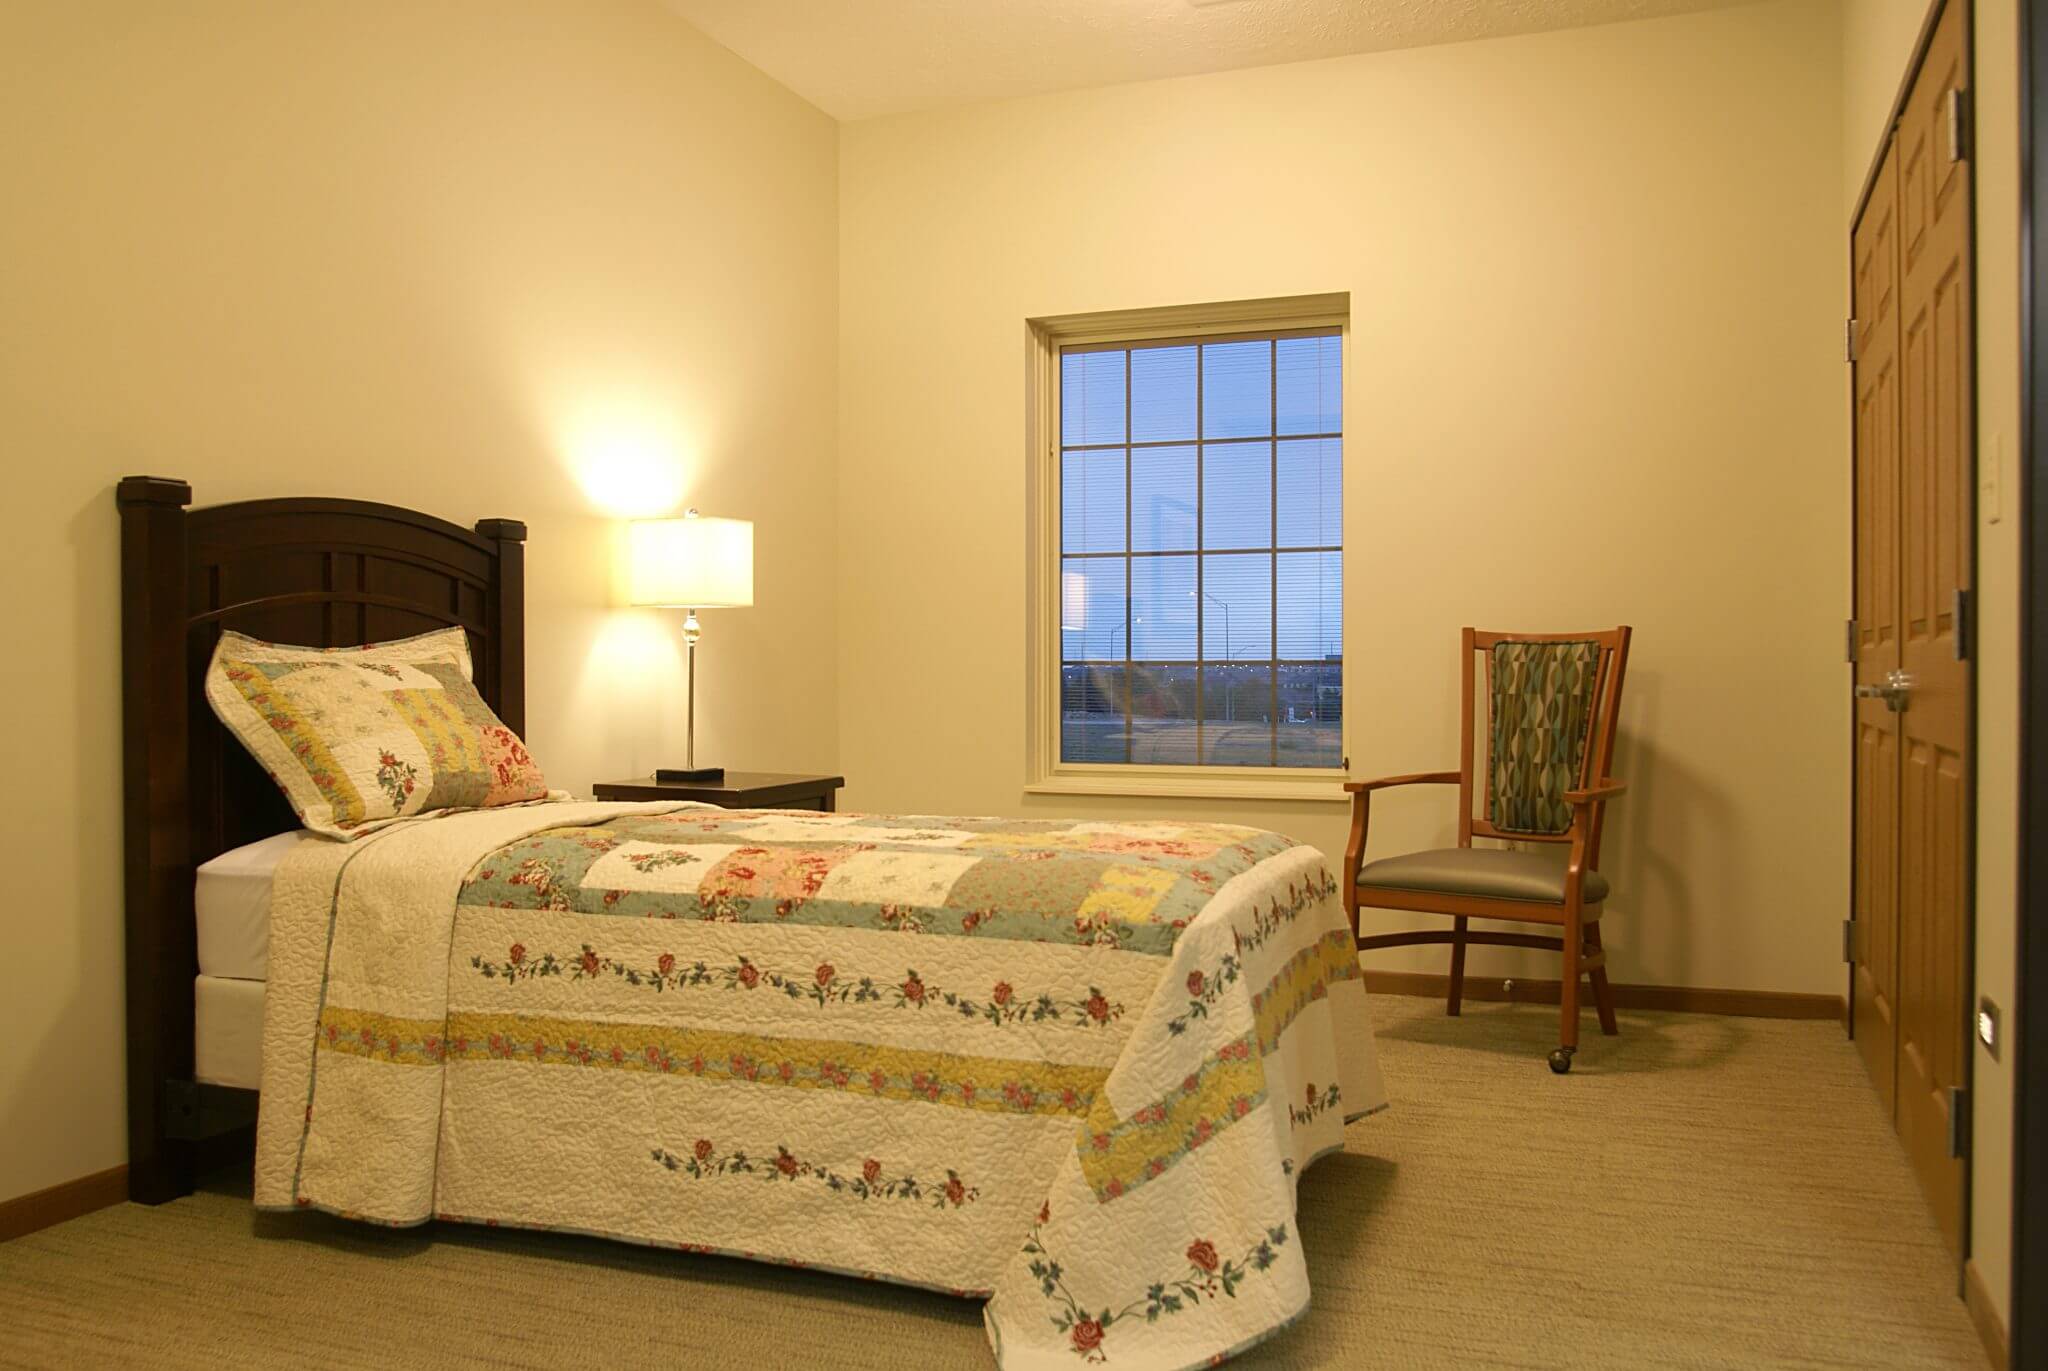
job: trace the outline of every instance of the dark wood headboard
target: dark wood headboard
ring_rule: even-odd
[[[279,790],[213,716],[203,692],[204,674],[220,632],[231,628],[264,640],[322,647],[354,646],[458,625],[468,633],[480,695],[515,732],[524,732],[523,522],[489,518],[469,530],[420,512],[372,503],[319,497],[263,500],[189,509],[192,488],[181,480],[136,476],[120,480],[124,790],[128,1090],[131,1198],[153,1204],[190,1191],[193,1142],[216,1129],[203,1114],[218,1102],[193,1085],[193,979],[198,970],[193,903],[196,865],[234,847],[298,826]]]

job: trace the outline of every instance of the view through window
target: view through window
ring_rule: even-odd
[[[1341,333],[1327,330],[1063,348],[1060,355],[1060,760],[1070,763],[1336,768],[1342,766],[1341,513]]]

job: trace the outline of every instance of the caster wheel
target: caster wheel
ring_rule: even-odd
[[[1557,1074],[1565,1074],[1569,1072],[1576,1049],[1568,1047],[1560,1047],[1549,1054],[1548,1061],[1551,1070]]]

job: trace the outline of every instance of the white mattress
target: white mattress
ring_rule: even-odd
[[[299,829],[228,851],[201,865],[197,871],[195,901],[198,965],[201,976],[261,981],[267,973],[271,881],[282,858],[302,841],[322,841],[316,836]]]
[[[195,1079],[204,1083],[253,1089],[260,1087],[262,1030],[265,983],[259,980],[222,978],[202,974],[195,978]]]

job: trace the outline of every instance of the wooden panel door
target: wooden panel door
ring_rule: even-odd
[[[1940,19],[1897,128],[1899,249],[1902,281],[1900,318],[1901,664],[1908,693],[1901,723],[1898,997],[1896,1123],[1950,1246],[1960,1251],[1963,1199],[1962,1161],[1950,1156],[1951,1110],[1964,1083],[1968,986],[1971,672],[1965,659],[1974,483],[1974,372],[1970,168],[1962,142],[1968,83],[1963,4],[1957,0]]]
[[[1957,0],[1936,21],[1852,239],[1855,318],[1855,623],[1853,1032],[1950,1248],[1961,1253],[1965,1164],[1951,1145],[1967,1066],[1971,863],[1970,752],[1972,696],[1967,603],[1973,553],[1974,409],[1970,167],[1965,144],[1968,77],[1966,6]]]
[[[1882,693],[1901,666],[1899,619],[1899,274],[1896,200],[1897,152],[1895,143],[1887,152],[1852,244],[1855,335],[1855,652],[1853,869],[1855,931],[1851,947],[1854,1037],[1888,1113],[1893,1109],[1897,1033],[1898,851],[1900,717]]]

